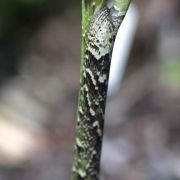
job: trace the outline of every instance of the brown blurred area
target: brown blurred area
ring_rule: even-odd
[[[77,101],[79,85],[80,57],[80,18],[80,4],[67,5],[63,2],[57,3],[55,0],[53,5],[48,5],[35,9],[31,9],[26,12],[18,13],[16,21],[1,35],[0,50],[0,174],[0,180],[69,180],[71,176],[71,168],[76,118]],[[180,78],[180,4],[180,0],[144,0],[134,2],[139,10],[140,18],[138,27],[126,68],[121,88],[118,93],[108,99],[105,128],[101,173],[101,180],[180,180]]]

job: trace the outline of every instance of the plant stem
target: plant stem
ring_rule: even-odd
[[[103,134],[104,121],[108,82],[112,51],[116,34],[118,29],[120,25],[123,20],[130,3],[130,0],[116,0],[111,3],[106,1],[98,0],[94,1],[86,0],[82,0],[82,40],[81,63],[80,88],[79,97],[77,117],[77,121],[76,140],[74,157],[73,166],[73,173],[72,180],[99,180],[100,164],[101,150]]]

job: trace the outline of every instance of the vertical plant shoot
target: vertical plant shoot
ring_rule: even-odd
[[[79,100],[77,118],[77,122],[76,139],[73,166],[73,180],[99,180],[101,149],[102,144],[105,110],[109,73],[111,61],[111,56],[115,38],[119,27],[123,20],[130,3],[130,0],[116,0],[108,1],[96,0],[92,1],[88,0],[82,0],[82,40],[81,63],[81,70],[80,85]]]

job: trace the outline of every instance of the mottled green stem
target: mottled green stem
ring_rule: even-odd
[[[112,2],[99,0],[94,1],[86,0],[82,0],[82,40],[81,63],[81,68],[80,87],[77,120],[76,140],[73,164],[73,173],[72,180],[99,180],[100,162],[102,141],[103,135],[104,119],[109,73],[111,61],[111,56],[115,38],[118,29],[123,20],[131,0],[112,0]]]

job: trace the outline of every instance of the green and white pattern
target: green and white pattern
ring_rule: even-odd
[[[111,3],[105,4],[92,15],[87,24],[87,28],[84,32],[84,51],[82,54],[83,61],[81,65],[81,76],[80,87],[77,123],[76,141],[75,148],[75,152],[73,166],[73,180],[99,180],[100,161],[103,131],[104,122],[105,108],[107,93],[108,82],[112,51],[116,34],[119,27],[126,13],[130,0],[128,0],[128,4],[125,10],[118,6],[117,7],[117,3]]]

